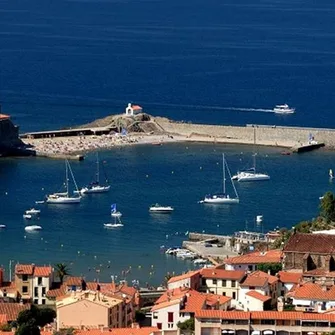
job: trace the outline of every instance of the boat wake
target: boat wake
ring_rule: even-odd
[[[223,109],[228,110],[236,111],[249,112],[259,112],[274,113],[273,109],[269,109],[255,108],[247,108],[231,107],[226,107]]]

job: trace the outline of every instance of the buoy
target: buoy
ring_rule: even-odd
[[[143,267],[140,265],[139,264],[138,269],[141,269]]]
[[[80,254],[80,251],[77,251],[78,254]]]
[[[94,258],[96,259],[97,257],[95,254]]]
[[[166,239],[168,239],[169,235],[167,233],[166,235]]]
[[[188,149],[188,147],[185,148]]]
[[[8,195],[8,192],[5,192],[5,195]]]
[[[202,169],[201,165],[200,167],[200,171]]]
[[[154,268],[154,265],[151,265],[151,268]]]
[[[63,247],[63,244],[61,244],[61,247]]]
[[[174,171],[172,171],[171,174],[174,174]]]
[[[148,176],[150,175],[146,175],[146,178],[150,177]]]

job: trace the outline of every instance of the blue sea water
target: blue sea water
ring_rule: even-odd
[[[77,0],[52,2],[0,0],[0,100],[3,112],[10,114],[22,132],[58,128],[80,124],[115,113],[121,113],[129,101],[140,104],[150,114],[201,123],[228,124],[252,123],[320,127],[335,127],[333,115],[334,100],[335,4],[329,1],[273,0],[252,1],[248,0],[171,1],[155,0]],[[44,230],[35,234],[25,233],[22,212],[47,193],[57,191],[63,182],[64,167],[62,162],[42,159],[5,159],[0,161],[0,182],[1,223],[7,224],[7,229],[0,232],[0,262],[6,266],[9,260],[40,263],[70,262],[74,273],[106,280],[112,275],[121,275],[131,266],[130,277],[158,285],[167,271],[179,272],[192,267],[191,263],[169,258],[159,252],[159,246],[180,244],[186,231],[202,231],[226,234],[246,227],[253,230],[255,215],[264,214],[264,231],[279,226],[290,227],[297,222],[311,218],[318,213],[318,197],[334,186],[328,182],[327,170],[334,165],[334,153],[318,152],[300,156],[281,156],[276,148],[260,148],[258,164],[271,175],[271,181],[263,183],[237,185],[242,203],[233,207],[213,207],[196,204],[201,197],[220,188],[221,153],[225,151],[232,172],[250,163],[251,148],[241,146],[172,144],[159,147],[145,146],[117,149],[101,153],[113,184],[110,194],[85,198],[79,206],[60,207],[43,206],[40,222]],[[72,162],[77,180],[82,186],[93,176],[94,154],[82,162]],[[109,206],[115,201],[123,213],[124,228],[106,231],[102,224],[110,221]],[[176,210],[172,215],[154,217],[148,213],[148,206],[154,202],[162,202],[175,206]],[[287,103],[298,111],[295,115],[280,116],[269,112],[275,104]]]

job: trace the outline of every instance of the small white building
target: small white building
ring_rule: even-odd
[[[287,296],[286,295],[293,287],[294,286],[298,284],[302,281],[302,273],[296,272],[279,271],[278,273],[279,283],[279,295],[283,297]]]
[[[143,111],[142,107],[138,105],[134,105],[130,103],[129,102],[125,110],[125,115],[130,116],[132,116],[136,114],[142,113]]]

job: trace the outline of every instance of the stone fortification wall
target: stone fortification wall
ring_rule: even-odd
[[[225,126],[207,125],[183,123],[174,122],[161,118],[157,118],[156,121],[166,132],[173,134],[186,136],[190,139],[196,140],[197,139],[207,141],[211,138],[215,141],[219,142],[242,143],[249,144],[254,142],[254,135],[255,133],[256,144],[287,147],[291,147],[307,143],[310,133],[314,136],[315,140],[319,142],[324,142],[326,146],[335,148],[335,130],[329,129],[301,128],[295,127],[267,126],[255,125],[255,129],[252,125],[242,126]]]
[[[8,119],[4,119],[6,120],[0,120],[0,142],[3,143],[11,143],[17,141],[18,141],[18,135],[19,137],[18,131],[18,127],[14,126],[14,124]]]

